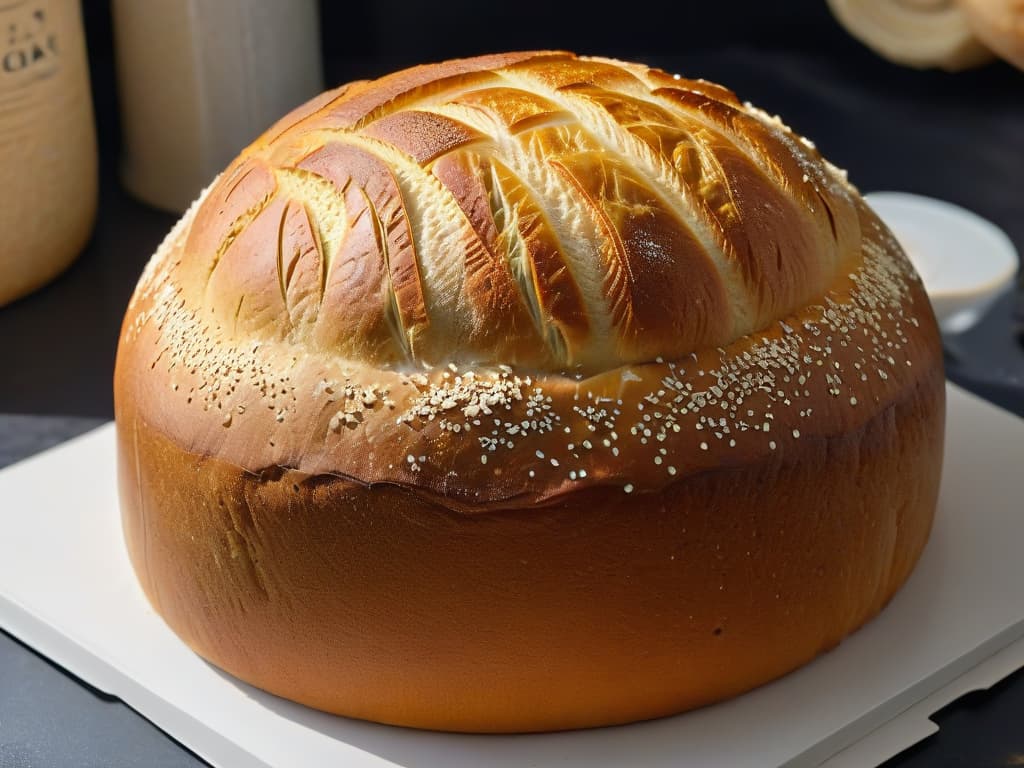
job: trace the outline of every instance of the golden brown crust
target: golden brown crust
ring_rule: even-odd
[[[490,366],[465,370],[454,365],[420,373],[365,366],[293,344],[290,324],[282,321],[281,340],[224,341],[218,327],[184,305],[178,288],[168,281],[155,296],[139,295],[119,353],[118,396],[135,401],[151,426],[196,454],[217,456],[253,472],[276,465],[368,483],[391,482],[429,493],[467,510],[505,503],[540,502],[592,484],[655,490],[693,472],[757,460],[774,451],[790,451],[803,440],[857,428],[942,363],[939,339],[925,295],[890,236],[862,205],[867,258],[861,270],[839,282],[825,297],[754,335],[682,358],[621,367],[587,377]],[[263,292],[276,303],[284,321],[284,301],[276,284]],[[262,250],[254,245],[246,265],[255,272]],[[336,324],[340,347],[346,326]],[[175,262],[173,243],[166,261]]]
[[[311,332],[306,344],[385,367],[508,364],[541,371],[594,373],[656,357],[677,358],[696,350],[726,344],[803,306],[861,259],[855,192],[827,166],[810,146],[721,87],[674,78],[636,65],[559,53],[522,53],[430,65],[337,89],[296,110],[250,146],[214,186],[189,232],[177,273],[190,302],[232,320],[231,336],[273,336],[279,328],[266,318],[281,310],[270,293],[276,281],[285,295],[292,280],[285,255],[238,268],[228,256],[247,251],[250,240],[281,224],[283,210],[303,207],[315,240],[320,280],[304,286],[311,326],[330,325],[349,308],[363,318],[337,349],[335,333]],[[340,293],[323,291],[337,267],[351,264],[352,239],[359,254],[383,267],[385,280],[356,281]],[[361,216],[377,235],[375,244],[359,228]],[[554,296],[573,296],[569,307],[557,308]],[[257,302],[241,300],[253,280]]]
[[[897,400],[851,431],[813,438],[755,461],[699,472],[656,492],[627,495],[594,485],[543,504],[485,511],[469,519],[437,499],[388,483],[372,486],[275,467],[256,473],[184,450],[154,429],[130,405],[120,410],[120,475],[127,543],[146,592],[161,615],[203,657],[252,684],[312,706],[345,715],[416,727],[483,732],[549,730],[610,724],[670,714],[733,695],[785,673],[831,647],[881,609],[908,575],[926,541],[935,505],[942,448],[944,382],[935,367]]]
[[[136,568],[156,608],[199,653],[249,681],[330,711],[426,727],[505,731],[595,725],[678,711],[759,684],[826,649],[877,611],[904,579],[927,537],[937,489],[943,426],[942,356],[938,333],[923,287],[890,233],[812,145],[723,88],[630,64],[552,54],[514,54],[436,65],[342,88],[293,112],[241,155],[176,227],[147,269],[125,318],[115,380],[126,535]],[[651,649],[642,660],[621,655],[639,638]]]

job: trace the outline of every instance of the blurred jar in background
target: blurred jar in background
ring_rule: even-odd
[[[318,0],[113,0],[113,13],[123,139],[122,180],[130,192],[153,206],[182,212],[240,151],[279,118],[323,89]]]
[[[74,260],[89,238],[95,217],[97,197],[97,152],[83,28],[78,0],[0,0],[0,187],[3,202],[0,206],[0,307],[51,280]]]

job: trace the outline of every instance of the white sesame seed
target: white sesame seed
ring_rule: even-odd
[[[633,492],[634,488],[633,484],[629,483],[628,483],[623,486],[623,488],[624,492],[628,494]]]
[[[707,442],[701,442],[699,447],[703,450],[707,451],[709,446]]]
[[[800,432],[798,429],[794,429],[792,432],[793,437],[795,438],[799,438],[800,436]]]
[[[769,447],[771,450],[775,450],[777,446],[776,447],[776,442],[773,440],[769,442]]]
[[[480,458],[481,464],[487,464],[488,459],[487,455],[481,455]]]

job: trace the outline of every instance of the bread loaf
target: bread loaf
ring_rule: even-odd
[[[944,382],[939,334],[922,285],[892,236],[841,173],[784,124],[716,85],[618,61],[541,52],[494,55],[424,66],[327,92],[282,119],[235,160],[175,227],[148,265],[125,316],[115,378],[121,500],[127,546],[146,596],[172,629],[203,658],[258,687],[328,712],[400,725],[477,732],[541,731],[621,723],[675,713],[740,693],[788,672],[832,647],[881,609],[907,577],[927,540],[936,501],[943,444]]]

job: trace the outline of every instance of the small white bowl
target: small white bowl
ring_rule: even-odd
[[[892,231],[919,272],[942,330],[949,332],[961,332],[975,323],[1001,294],[1011,288],[1020,259],[1012,242],[1003,230],[991,222],[964,208],[942,200],[901,192],[874,192],[864,195],[867,202]]]

